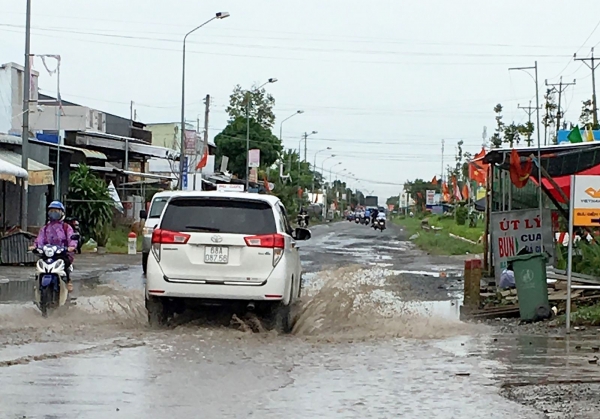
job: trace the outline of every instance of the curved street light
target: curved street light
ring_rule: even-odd
[[[251,97],[250,93],[259,90],[269,83],[274,83],[279,80],[276,78],[269,78],[267,81],[255,89],[246,91],[246,121],[247,123],[246,130],[246,185],[245,183],[246,193],[249,189],[249,160],[250,138],[250,118],[249,114],[250,110],[250,105]]]
[[[280,142],[282,142],[282,131],[283,123],[290,119],[291,118],[297,115],[304,113],[304,111],[302,110],[297,110],[296,112],[288,117],[281,121],[280,126],[280,134],[279,139],[280,137]]]
[[[332,149],[331,147],[327,147],[327,148],[317,151],[314,156],[313,172],[312,181],[312,192],[314,196],[315,185],[315,181],[316,163],[316,159],[318,154],[324,151],[327,151]]]
[[[216,19],[223,20],[231,15],[227,12],[217,12],[215,16],[207,21],[191,30],[184,36],[183,43],[182,68],[182,80],[181,103],[181,117],[180,150],[180,157],[179,190],[183,190],[183,184],[185,164],[185,86],[186,74],[185,70],[186,66],[186,43],[187,37],[199,29]]]

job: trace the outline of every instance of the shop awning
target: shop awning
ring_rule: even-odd
[[[28,159],[28,180],[30,186],[54,185],[53,169],[50,167],[36,161],[32,159]],[[21,155],[15,152],[3,149],[0,149],[0,160],[4,161],[18,167],[21,171]]]
[[[26,171],[20,167],[6,161],[0,158],[0,180],[11,181],[9,182],[16,183],[16,178],[27,178],[28,175]]]
[[[553,180],[556,184],[564,193],[566,197],[570,197],[570,191],[571,175],[566,175],[560,176],[553,177]],[[548,179],[542,177],[542,182],[544,186],[552,196],[560,203],[566,203],[566,202],[562,195]],[[581,175],[600,176],[600,165],[595,166],[574,174]],[[538,179],[532,176],[531,179],[538,186]]]

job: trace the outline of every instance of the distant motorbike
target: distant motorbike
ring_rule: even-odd
[[[362,223],[368,226],[369,225],[371,220],[370,217],[364,217],[364,223]]]
[[[71,226],[75,234],[79,236],[76,252],[78,253],[76,254],[81,254],[81,250],[84,243],[83,242],[83,238],[81,235],[80,223],[78,219],[73,217],[67,217],[69,218],[65,218],[65,222]]]
[[[386,223],[384,219],[379,219],[375,220],[372,227],[376,230],[378,229],[381,231],[385,230],[386,226]]]
[[[65,260],[67,257],[67,249],[63,247],[51,245],[45,245],[41,248],[34,249],[32,252],[40,258],[36,265],[36,284],[34,292],[34,302],[41,312],[43,317],[47,317],[52,312],[60,307],[68,305],[70,301],[69,294],[67,287],[67,276]],[[80,237],[73,235],[71,239],[76,240]],[[73,268],[71,264],[68,271],[72,272]]]
[[[298,214],[297,219],[297,223],[299,227],[303,228],[307,228],[309,224],[309,218],[308,214]]]
[[[360,223],[360,217],[356,216],[358,217],[355,217],[355,220],[354,220],[356,224]]]

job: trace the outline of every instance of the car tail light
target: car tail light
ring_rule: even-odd
[[[274,234],[270,235],[265,235],[253,236],[245,237],[245,241],[248,247],[268,248],[273,249],[273,268],[277,265],[283,256],[285,247],[285,237],[279,234]]]
[[[172,245],[187,244],[191,236],[188,234],[166,230],[158,229],[154,229],[151,240],[153,252],[157,260],[160,261],[161,257],[161,245],[166,244]]]
[[[285,239],[283,235],[277,234],[273,234],[271,235],[265,235],[253,236],[245,237],[245,241],[248,247],[273,248],[285,249]]]
[[[158,229],[153,231],[152,238],[152,244],[187,244],[187,243],[191,236],[187,234],[166,230]]]

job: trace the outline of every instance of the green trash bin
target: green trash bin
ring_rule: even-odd
[[[547,257],[542,254],[526,254],[510,258],[507,262],[512,263],[515,276],[520,315],[521,320],[526,321],[538,321],[546,319],[550,317],[551,313],[548,296],[546,269]]]

